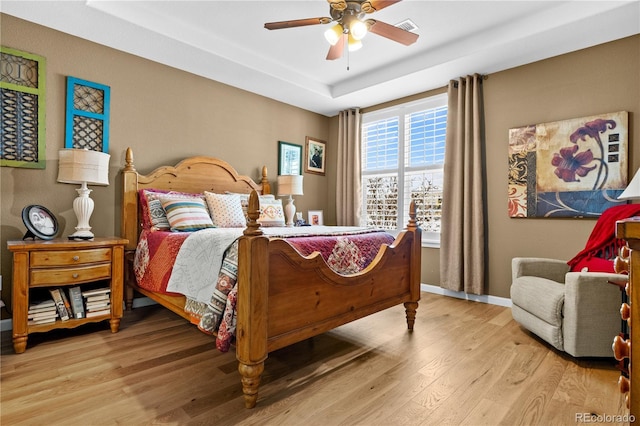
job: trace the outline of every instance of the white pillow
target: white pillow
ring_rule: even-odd
[[[281,227],[286,226],[286,222],[281,199],[274,199],[272,200],[260,200],[260,215],[258,222],[261,226],[270,227]]]
[[[214,226],[223,228],[244,227],[246,226],[246,220],[242,208],[240,196],[237,194],[219,194],[205,191],[204,193]]]

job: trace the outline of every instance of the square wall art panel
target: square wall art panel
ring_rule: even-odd
[[[621,203],[617,198],[628,185],[628,112],[615,112],[580,118],[518,127],[509,130],[509,153],[508,200],[509,216],[517,218],[568,217],[576,218],[600,216],[605,209]]]

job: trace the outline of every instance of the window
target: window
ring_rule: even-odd
[[[423,231],[423,243],[438,244],[440,239],[440,226],[447,113],[447,95],[443,94],[426,99],[393,107],[363,115],[362,136],[362,150],[363,224],[390,230],[403,229],[409,221],[409,203],[415,200],[418,213],[417,219]]]

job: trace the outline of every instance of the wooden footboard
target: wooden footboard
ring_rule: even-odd
[[[126,305],[130,310],[134,289],[189,320],[184,311],[185,298],[155,293],[138,287],[133,272],[133,261],[140,231],[138,193],[140,189],[158,189],[200,193],[206,190],[216,192],[228,191],[250,193],[248,211],[249,221],[238,247],[238,286],[236,348],[246,407],[251,408],[256,405],[259,384],[265,361],[269,352],[322,333],[347,323],[401,303],[405,306],[408,329],[412,331],[420,295],[421,231],[416,222],[415,204],[411,205],[409,223],[390,246],[384,246],[366,269],[356,274],[344,276],[334,273],[319,255],[302,256],[285,241],[264,236],[257,221],[259,214],[258,192],[270,193],[266,170],[262,168],[262,180],[259,185],[246,176],[240,176],[227,162],[209,157],[194,157],[184,160],[175,166],[163,166],[146,175],[138,174],[133,164],[133,152],[128,148],[123,173],[123,194],[122,235],[129,240],[125,257],[127,262],[125,297]]]
[[[415,205],[411,206],[410,223],[391,246],[383,246],[374,261],[364,270],[359,273],[347,276],[335,274],[318,254],[303,257],[285,241],[277,239],[270,240],[263,235],[256,221],[259,215],[258,197],[254,191],[249,199],[249,224],[239,242],[239,263],[236,344],[239,369],[242,379],[246,407],[253,408],[256,403],[260,378],[268,352],[272,351],[322,333],[344,324],[404,302],[409,330],[413,330],[420,293],[420,281],[421,231],[416,224]]]

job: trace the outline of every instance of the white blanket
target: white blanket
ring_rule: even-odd
[[[190,299],[204,303],[209,303],[217,282],[225,251],[243,234],[244,228],[211,228],[194,232],[185,239],[176,257],[172,273],[167,286],[167,291],[183,294]],[[359,233],[372,231],[371,229],[359,227],[312,226],[310,227],[277,227],[261,228],[265,236],[272,237],[284,237],[322,235],[342,235],[346,233]]]

